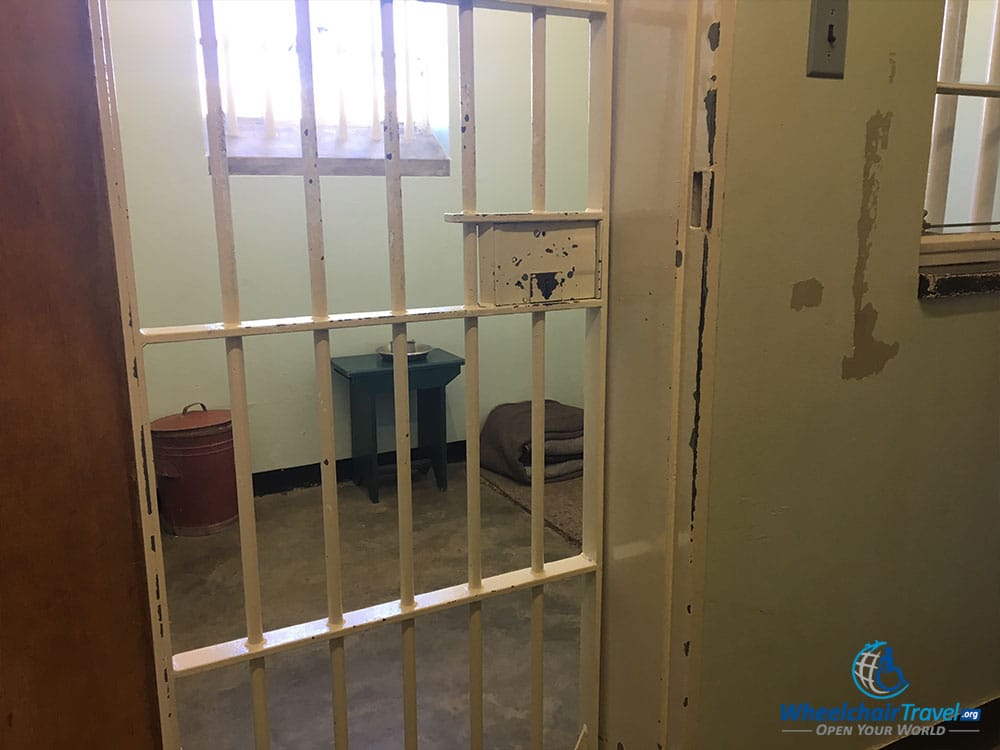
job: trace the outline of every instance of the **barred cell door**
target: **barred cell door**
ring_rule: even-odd
[[[529,723],[531,748],[542,748],[544,731],[543,620],[547,585],[578,578],[580,622],[579,726],[576,747],[597,748],[601,577],[607,293],[602,281],[607,262],[613,2],[602,0],[461,0],[457,3],[460,130],[461,205],[442,219],[454,225],[464,267],[463,304],[414,309],[407,305],[400,112],[398,104],[394,0],[379,0],[384,100],[384,174],[391,310],[346,314],[329,312],[326,251],[337,235],[322,219],[324,163],[319,149],[313,79],[315,29],[309,0],[288,0],[288,12],[294,16],[301,97],[300,154],[292,164],[303,185],[311,316],[248,321],[241,313],[225,111],[224,46],[215,40],[219,8],[210,0],[199,0],[198,12],[207,107],[207,138],[223,319],[182,326],[143,326],[137,298],[106,1],[91,0],[105,147],[114,213],[114,228],[140,490],[164,746],[181,747],[175,685],[200,674],[243,664],[248,669],[254,746],[270,748],[268,669],[270,660],[284,653],[327,643],[334,747],[349,747],[347,638],[375,629],[398,629],[401,659],[403,731],[398,746],[418,747],[418,633],[427,617],[450,609],[467,614],[467,642],[452,644],[451,654],[468,669],[467,725],[473,749],[490,745],[484,738],[484,649],[490,647],[482,616],[491,598],[524,591],[530,636],[523,649],[530,655],[529,712],[509,720]],[[173,342],[224,341],[236,467],[245,636],[177,653],[173,650],[151,442],[145,359],[152,348]],[[480,457],[480,322],[492,316],[530,316],[532,445],[544,445],[546,316],[568,309],[585,315],[583,350],[584,463],[581,553],[545,561],[545,451],[531,451],[530,558],[500,574],[484,576],[482,563]],[[326,617],[272,630],[265,630],[252,472],[245,344],[250,337],[304,334],[312,336],[320,442],[326,602]],[[398,599],[346,612],[342,594],[342,508],[338,497],[331,346],[341,331],[379,325],[391,325],[398,526]],[[467,529],[467,582],[446,588],[421,592],[416,588],[407,341],[415,323],[457,320],[464,326]],[[483,9],[530,16],[531,210],[513,213],[477,202],[476,56],[473,29]],[[546,23],[560,15],[589,21],[589,107],[586,204],[573,211],[550,211],[546,204]]]

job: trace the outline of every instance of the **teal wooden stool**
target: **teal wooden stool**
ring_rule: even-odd
[[[393,391],[392,360],[373,352],[369,354],[331,358],[333,371],[346,378],[349,384],[353,478],[356,483],[367,488],[370,501],[378,503],[378,455],[376,409],[376,396]],[[417,409],[418,453],[429,459],[439,488],[447,489],[446,385],[460,374],[465,359],[435,347],[423,358],[411,358],[408,364],[409,388],[417,393]],[[386,473],[393,467],[381,467]]]

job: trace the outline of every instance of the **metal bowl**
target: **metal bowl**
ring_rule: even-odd
[[[407,355],[409,359],[419,359],[426,358],[432,347],[425,344],[419,344],[412,340],[407,340]],[[392,341],[377,348],[377,353],[383,357],[388,359],[392,359]]]

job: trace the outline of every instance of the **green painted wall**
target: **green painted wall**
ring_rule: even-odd
[[[976,704],[1000,694],[1000,556],[996,523],[1000,489],[1000,357],[1000,300],[994,297],[921,303],[916,298],[918,248],[942,4],[931,0],[852,2],[844,81],[809,79],[804,74],[810,3],[737,0],[734,26],[722,32],[734,46],[721,224],[720,272],[713,419],[704,444],[710,451],[707,485],[707,570],[704,592],[704,632],[695,647],[703,668],[700,692],[693,698],[700,728],[698,748],[811,746],[870,747],[885,743],[875,738],[782,737],[779,703],[837,704],[862,699],[850,680],[851,661],[858,648],[875,639],[889,640],[911,686],[904,697],[915,704]],[[823,286],[820,305],[792,310],[792,286],[813,278]],[[870,304],[877,313],[872,338],[856,326],[857,310]]]
[[[196,69],[197,48],[191,5],[184,0],[110,0],[110,17],[142,326],[218,321],[221,317],[213,218]],[[477,12],[479,179],[480,207],[486,210],[521,210],[529,206],[529,36],[530,14]],[[243,317],[249,319],[309,314],[303,187],[300,177],[241,177],[231,179]],[[262,471],[318,461],[314,368],[310,334],[248,338],[246,347],[254,471]],[[380,178],[326,178],[322,181],[331,313],[388,309],[389,305],[384,181]],[[584,21],[559,19],[549,23],[549,207],[583,208],[586,196],[587,26]],[[453,159],[451,178],[404,178],[408,306],[419,307],[462,303],[461,230],[442,221],[442,213],[461,209],[459,164]],[[147,351],[151,414],[155,419],[197,399],[218,407],[229,403],[222,342],[152,346]],[[497,403],[530,398],[530,320],[519,316],[481,322],[482,416]],[[549,397],[581,404],[583,317],[574,313],[550,314],[547,357]],[[390,338],[387,327],[333,332],[334,356],[372,351]],[[462,354],[462,322],[448,321],[411,327],[410,337]],[[449,386],[448,425],[450,440],[464,439],[464,382],[460,379]],[[346,386],[335,383],[338,456],[351,455]],[[453,49],[450,84],[457,92],[457,22],[451,9],[448,34]],[[386,399],[381,420],[383,451],[392,448],[391,402]],[[457,100],[453,102],[451,153],[457,155]]]

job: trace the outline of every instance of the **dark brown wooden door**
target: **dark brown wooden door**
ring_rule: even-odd
[[[0,25],[0,748],[156,748],[160,742],[126,378],[87,2],[83,0],[6,0]]]

